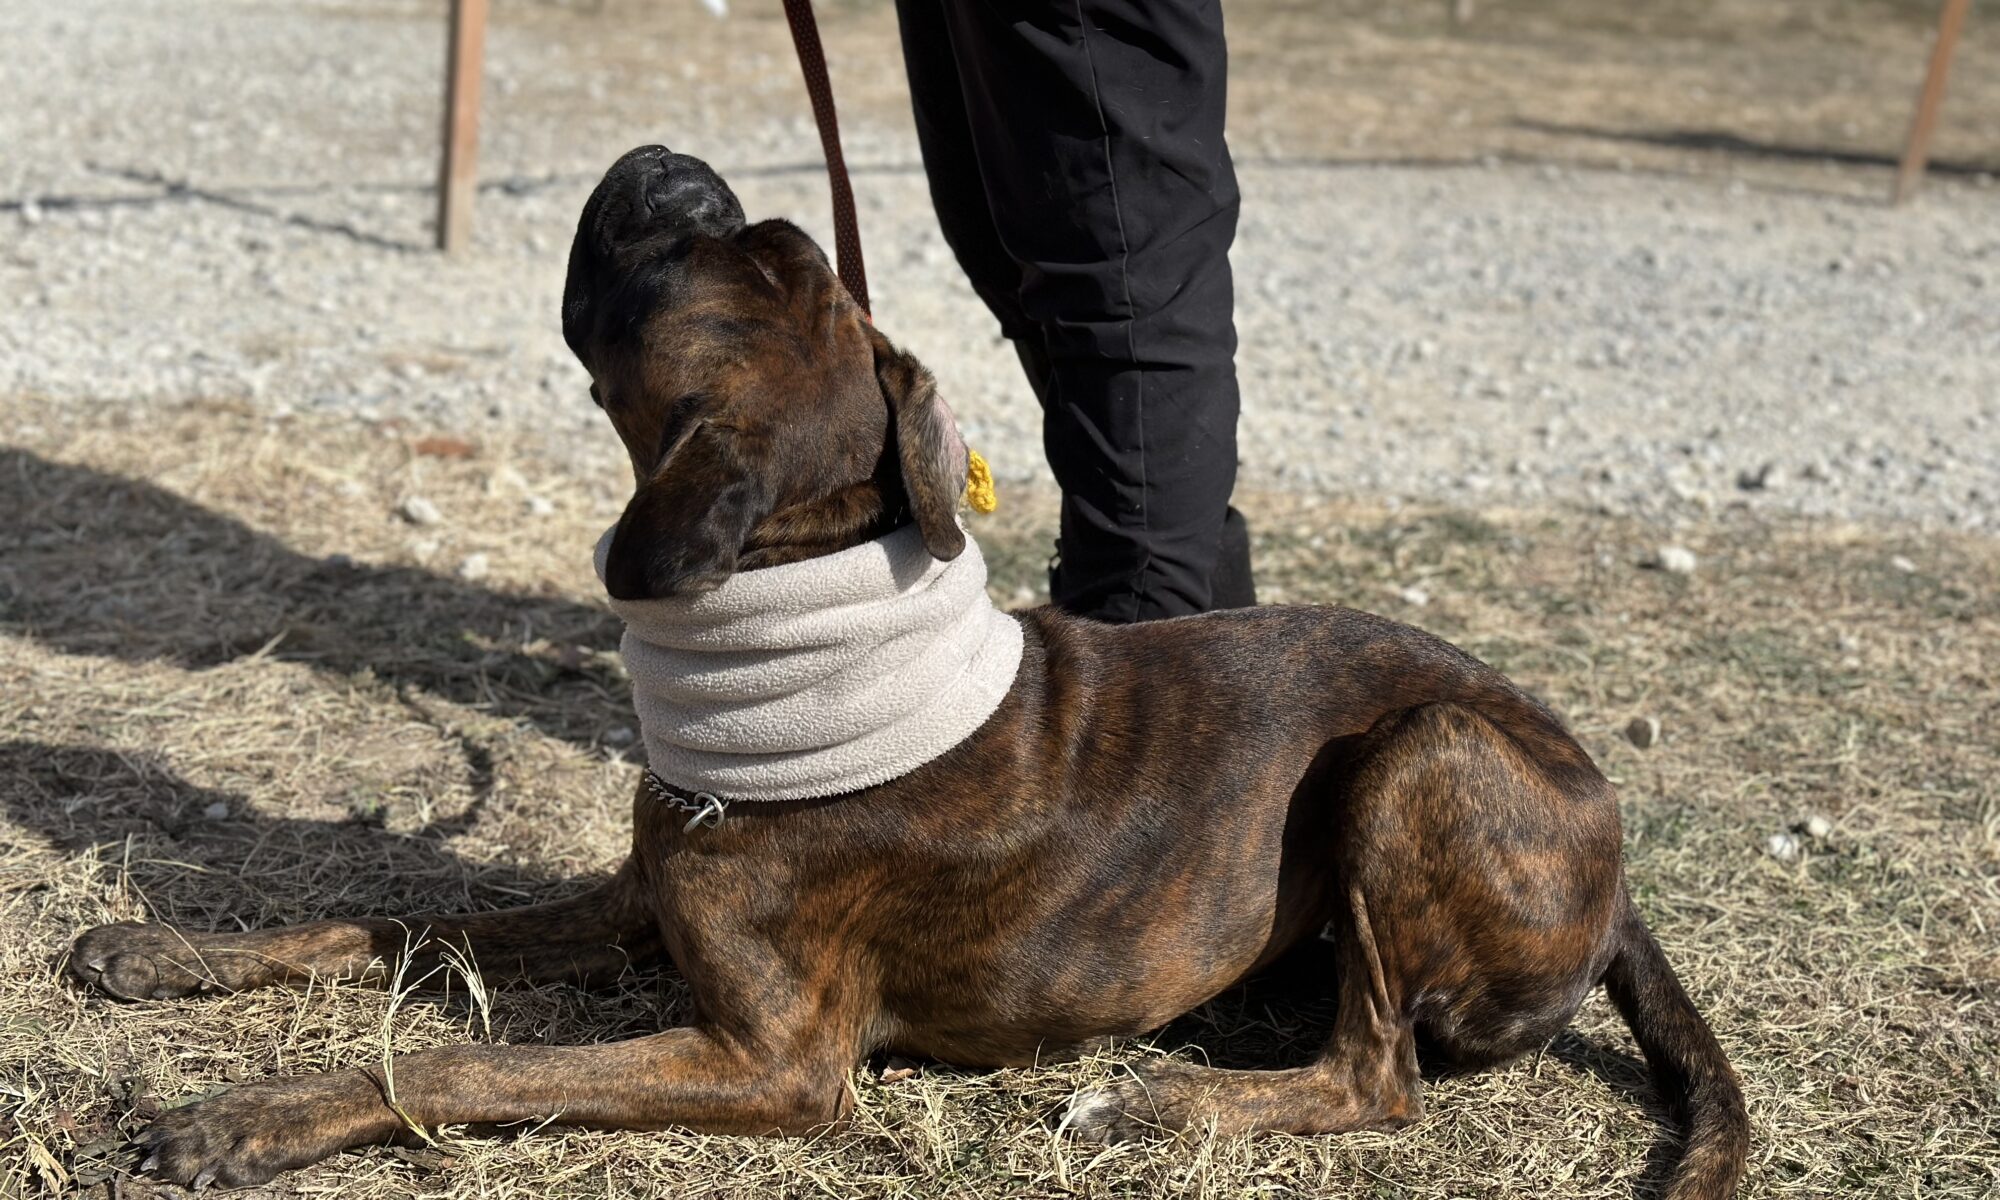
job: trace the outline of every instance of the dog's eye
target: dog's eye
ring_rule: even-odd
[[[697,418],[706,398],[700,394],[689,394],[676,399],[671,405],[662,426],[659,447],[659,457],[663,459],[679,442],[686,434],[690,425]]]
[[[685,425],[697,415],[705,398],[699,394],[689,394],[676,399],[671,406],[667,421],[668,430],[674,430]]]

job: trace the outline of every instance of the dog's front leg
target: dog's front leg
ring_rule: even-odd
[[[626,1042],[584,1047],[464,1046],[433,1049],[396,1057],[384,1066],[256,1082],[166,1113],[139,1135],[146,1169],[176,1184],[240,1186],[264,1182],[283,1170],[304,1166],[343,1149],[387,1142],[416,1128],[550,1120],[602,1128],[655,1129],[674,1126],[719,1133],[795,1133],[837,1121],[851,1105],[846,1075],[854,1062],[827,1045],[756,1045],[700,1028],[681,1028]]]
[[[72,978],[121,999],[169,999],[197,994],[338,979],[381,985],[398,980],[417,987],[448,987],[453,975],[441,968],[450,963],[477,969],[488,983],[511,978],[599,983],[659,956],[657,917],[630,860],[610,880],[581,895],[535,906],[485,913],[324,920],[284,928],[208,933],[150,924],[120,923],[89,929],[72,947],[67,966]]]

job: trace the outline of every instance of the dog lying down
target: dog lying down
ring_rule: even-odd
[[[694,1023],[621,1043],[570,1047],[471,1045],[422,1051],[379,1066],[254,1082],[161,1115],[142,1135],[145,1168],[174,1183],[242,1185],[419,1127],[542,1119],[604,1127],[762,1134],[804,1132],[845,1118],[856,1062],[881,1049],[968,1065],[1017,1065],[1163,1025],[1326,930],[1336,1027],[1315,1062],[1292,1070],[1225,1070],[1167,1060],[1074,1100],[1058,1123],[1071,1136],[1112,1141],[1186,1129],[1307,1134],[1401,1127],[1422,1116],[1417,1039],[1460,1067],[1497,1063],[1547,1043],[1602,983],[1688,1127],[1667,1196],[1680,1200],[1731,1195],[1747,1156],[1747,1116],[1734,1073],[1627,894],[1613,788],[1553,716],[1494,670],[1416,629],[1346,608],[1270,607],[1124,627],[1085,623],[1047,608],[1009,617],[989,605],[979,553],[956,519],[968,455],[927,371],[869,325],[810,238],[782,220],[748,224],[732,191],[701,161],[646,146],[612,165],[583,210],[568,268],[563,328],[634,465],[635,495],[597,555],[604,586],[622,616],[651,769],[633,800],[633,851],[611,880],[577,898],[507,912],[334,920],[241,934],[116,924],[84,933],[68,958],[73,977],[117,997],[158,999],[333,978],[387,980],[408,952],[417,978],[442,948],[468,946],[485,976],[599,982],[644,962],[671,959],[692,986]]]

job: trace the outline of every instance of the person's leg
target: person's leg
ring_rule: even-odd
[[[1247,540],[1236,519],[1232,561],[1218,573],[1227,501],[1234,482],[1237,400],[1229,251],[1238,195],[1222,133],[1225,59],[1220,12],[1213,2],[949,3],[902,0],[905,46],[927,166],[948,240],[1017,347],[1046,409],[1045,444],[1064,497],[1059,565],[1052,580],[1055,602],[1087,615],[1128,622],[1250,601]],[[951,106],[939,28],[949,40],[961,104]]]
[[[931,195],[942,234],[975,291],[999,322],[1003,334],[1019,346],[1039,347],[1041,330],[1026,319],[1020,304],[1021,268],[1000,241],[974,149],[962,83],[943,6],[950,0],[897,0],[899,27],[917,134]],[[1029,375],[1039,397],[1040,380],[1031,368]]]
[[[917,134],[931,196],[942,234],[972,286],[1014,347],[1038,401],[1046,407],[1045,382],[1049,375],[1049,358],[1040,327],[1025,316],[1021,304],[1022,269],[1001,241],[973,145],[971,124],[942,0],[897,0],[899,27]]]

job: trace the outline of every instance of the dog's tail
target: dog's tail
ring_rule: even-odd
[[[1744,1169],[1749,1139],[1748,1116],[1738,1080],[1713,1032],[1691,1001],[1628,895],[1615,934],[1619,947],[1602,982],[1641,1047],[1659,1087],[1681,1113],[1687,1125],[1686,1145],[1662,1200],[1721,1200],[1733,1196]]]

